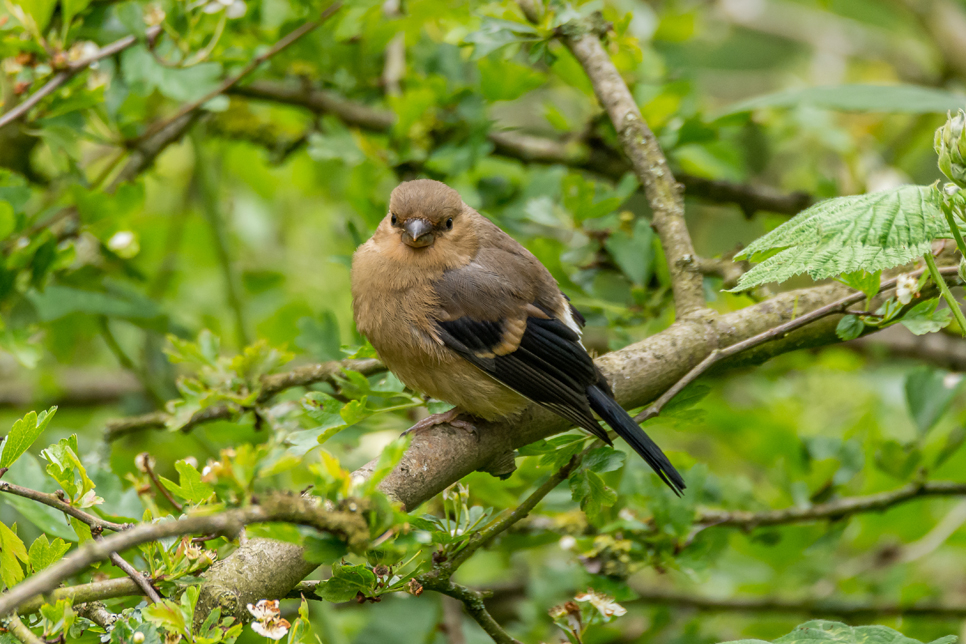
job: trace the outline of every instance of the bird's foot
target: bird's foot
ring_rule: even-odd
[[[407,435],[422,432],[441,424],[447,424],[464,430],[474,434],[478,434],[477,428],[471,421],[459,418],[463,412],[459,408],[455,407],[445,412],[431,415],[419,421],[401,435]]]

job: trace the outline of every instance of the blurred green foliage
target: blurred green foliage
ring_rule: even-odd
[[[372,549],[350,554],[342,540],[285,524],[252,525],[247,534],[301,543],[320,568],[312,602],[282,601],[287,642],[460,642],[439,628],[445,616],[439,596],[412,585],[434,560],[458,554],[477,530],[516,505],[587,444],[575,431],[521,449],[516,472],[506,482],[478,472],[407,516],[373,490],[407,446],[397,438],[429,405],[390,374],[348,370],[329,381],[263,398],[264,377],[315,362],[373,356],[353,327],[348,284],[350,255],[385,215],[390,191],[400,180],[426,176],[445,181],[534,252],[589,321],[584,343],[599,354],[651,336],[673,322],[668,270],[635,177],[586,164],[587,149],[616,149],[617,137],[578,62],[552,36],[567,19],[600,10],[611,28],[606,45],[677,174],[829,197],[939,181],[931,138],[949,110],[962,104],[966,69],[944,24],[966,19],[966,7],[953,0],[721,0],[596,0],[559,8],[549,24],[530,25],[513,2],[403,0],[400,14],[387,15],[382,1],[352,0],[330,20],[279,53],[239,84],[269,83],[260,100],[242,88],[204,103],[187,130],[167,141],[143,135],[325,8],[314,0],[11,1],[0,8],[1,110],[13,109],[63,69],[129,34],[136,43],[81,70],[0,135],[0,427],[9,428],[0,455],[4,481],[48,493],[111,522],[144,521],[243,504],[269,489],[305,490],[333,505],[367,497]],[[745,638],[778,638],[835,603],[966,605],[961,573],[966,557],[961,498],[926,498],[841,519],[740,530],[697,523],[705,509],[763,512],[885,492],[928,479],[959,481],[966,466],[966,407],[958,374],[890,355],[887,346],[869,354],[838,347],[786,355],[754,370],[726,374],[690,389],[647,428],[683,468],[689,492],[678,500],[634,456],[599,447],[525,519],[459,568],[458,583],[495,590],[489,611],[521,641],[560,641],[569,615],[580,615],[585,641],[700,644]],[[256,631],[216,612],[192,629],[199,573],[236,546],[221,538],[199,544],[187,539],[146,544],[124,557],[157,578],[165,601],[147,607],[139,598],[111,599],[107,606],[122,615],[108,636],[60,601],[24,619],[36,633],[75,641],[160,642],[173,632],[192,642],[264,641]],[[83,522],[28,499],[5,493],[0,496],[0,569],[7,588],[44,569],[93,535]],[[686,219],[702,257],[729,256],[787,219],[767,211],[750,218],[736,205],[691,197]],[[800,612],[696,611],[652,596],[655,589],[714,599],[777,598],[800,603]],[[924,642],[962,631],[958,617],[863,615],[855,623],[876,622]],[[539,136],[573,153],[572,163],[539,164],[496,143],[496,132]],[[143,429],[108,445],[101,439],[108,419],[164,410],[163,430]],[[860,631],[829,622],[810,622],[826,641],[911,642],[884,628]],[[726,313],[754,302],[711,275],[704,280],[711,307]],[[844,340],[897,317],[899,308],[845,317],[838,331]],[[948,323],[948,312],[929,299],[902,321],[928,332]],[[385,77],[387,46],[400,33],[405,41],[404,72],[396,92]],[[571,612],[547,613],[591,588],[628,610],[619,617],[588,599]],[[70,585],[124,574],[106,562],[70,580]],[[348,102],[311,111],[300,98],[310,90]],[[877,289],[879,274],[857,272],[842,279],[859,290]],[[223,408],[217,420],[180,432],[195,413]],[[490,641],[468,617],[461,622],[467,643]],[[360,483],[350,472],[378,456],[375,477]]]

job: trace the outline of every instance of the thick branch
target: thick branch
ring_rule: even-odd
[[[12,614],[8,622],[8,630],[23,644],[44,644],[44,642],[29,629],[22,621],[17,614]]]
[[[62,599],[67,599],[73,604],[86,603],[115,598],[141,595],[141,590],[135,582],[128,577],[120,577],[69,587],[57,588],[48,594],[49,601],[54,603]],[[18,612],[24,615],[37,612],[44,603],[44,599],[39,596],[21,603]]]
[[[0,617],[9,614],[34,597],[53,591],[63,580],[83,571],[91,564],[109,559],[112,553],[119,552],[146,542],[191,534],[218,534],[233,538],[247,524],[277,521],[309,526],[321,531],[330,532],[344,538],[351,550],[360,550],[368,541],[368,528],[360,513],[344,511],[328,511],[308,499],[287,495],[277,495],[264,498],[261,504],[205,516],[191,516],[177,520],[140,525],[97,541],[89,541],[59,562],[28,578],[0,595]]]
[[[580,63],[590,80],[598,100],[607,113],[618,134],[621,147],[643,187],[653,213],[652,223],[661,241],[669,267],[678,318],[685,318],[704,307],[702,276],[694,267],[696,255],[685,223],[683,198],[659,143],[645,121],[630,91],[595,32],[597,26],[588,21],[571,23],[563,27],[562,41]]]
[[[103,603],[98,601],[75,605],[74,610],[78,615],[87,619],[97,624],[106,630],[110,629],[118,619],[118,615],[109,611]]]
[[[280,392],[290,388],[332,381],[335,375],[346,369],[360,372],[366,376],[385,370],[381,363],[373,359],[322,363],[303,366],[284,373],[270,375],[262,377],[262,391],[255,404],[265,403]],[[147,429],[163,429],[171,418],[170,414],[160,411],[133,417],[119,419],[108,422],[104,437],[106,441],[114,441],[128,434]],[[207,422],[230,418],[239,411],[224,405],[219,405],[203,409],[194,414],[181,431],[189,431],[197,425]]]

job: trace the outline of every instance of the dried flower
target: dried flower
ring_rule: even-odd
[[[414,578],[410,579],[406,586],[407,592],[415,596],[421,595],[423,591],[423,586]]]
[[[263,599],[253,605],[247,603],[247,608],[254,618],[251,626],[254,631],[270,639],[278,640],[286,635],[291,624],[280,616],[279,601]]]
[[[99,54],[100,50],[97,44],[91,41],[81,41],[72,46],[67,53],[67,60],[71,63],[76,63],[88,60],[93,58]],[[95,70],[98,65],[98,61],[93,61],[87,66]]]
[[[152,2],[146,6],[143,15],[144,22],[148,26],[158,26],[165,20],[166,14],[160,4]]]
[[[917,279],[913,276],[909,274],[902,274],[897,277],[897,282],[896,295],[897,299],[901,304],[905,305],[910,303],[914,296],[918,296],[917,285]]]
[[[374,575],[379,579],[387,578],[390,575],[391,571],[389,567],[383,564],[376,566],[373,570]]]
[[[588,591],[575,597],[576,602],[588,602],[606,619],[615,616],[621,616],[626,614],[626,609],[619,604],[610,597],[601,593],[588,589]]]

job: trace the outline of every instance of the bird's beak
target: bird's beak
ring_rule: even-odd
[[[417,248],[427,247],[433,244],[435,240],[432,226],[427,220],[419,218],[411,218],[403,224],[404,231],[402,236],[403,242],[412,247]]]

